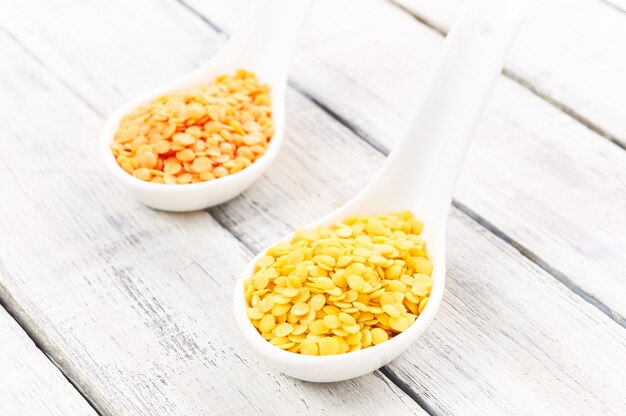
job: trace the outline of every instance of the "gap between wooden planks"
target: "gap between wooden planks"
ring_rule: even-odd
[[[626,258],[620,254],[626,245],[626,191],[626,153],[512,81],[501,77],[478,130],[456,192],[457,207],[468,207],[467,213],[509,241],[530,259],[539,264],[569,287],[625,327],[626,306],[620,293],[626,293]],[[303,32],[299,50],[294,59],[291,74],[295,84],[375,147],[387,151],[402,132],[429,68],[436,59],[442,43],[440,36],[391,4],[383,0],[334,2],[319,0]],[[235,0],[228,2],[186,0],[213,25],[232,30],[236,22],[236,16],[244,11],[248,0]]]
[[[530,2],[525,22],[513,47],[506,65],[508,73],[513,79],[518,79],[539,95],[547,99],[586,126],[622,147],[626,148],[626,124],[622,110],[626,104],[626,81],[623,75],[626,70],[626,57],[623,52],[626,41],[626,17],[614,4],[600,0],[547,0],[540,2]],[[424,1],[410,0],[390,0],[414,15],[417,19],[442,32],[448,30],[458,13],[465,5],[465,0]]]
[[[519,302],[511,301],[508,286],[510,282],[502,282],[488,274],[490,270],[479,270],[491,284],[500,285],[497,293],[503,292],[503,302],[494,302],[497,310],[493,309],[491,300],[484,297],[492,292],[491,286],[487,285],[487,292],[482,292],[480,285],[485,280],[476,280],[476,291],[470,291],[465,287],[460,288],[458,298],[464,300],[455,302],[447,306],[452,313],[464,305],[471,307],[484,305],[485,316],[476,317],[472,308],[466,315],[454,316],[443,321],[443,327],[451,330],[452,340],[444,336],[429,344],[426,337],[424,342],[433,346],[434,352],[417,350],[403,358],[409,360],[403,367],[407,375],[425,375],[417,380],[405,379],[425,392],[426,400],[445,413],[462,408],[473,402],[477,406],[514,412],[531,406],[535,409],[566,409],[570,406],[581,406],[585,408],[596,405],[603,406],[612,411],[624,402],[618,393],[605,398],[603,392],[597,392],[598,381],[608,377],[617,377],[621,375],[622,368],[615,368],[595,357],[592,368],[581,370],[572,366],[579,356],[586,356],[589,349],[601,348],[612,353],[619,352],[623,345],[623,340],[620,336],[621,332],[614,332],[615,324],[609,321],[575,297],[548,276],[521,258],[519,254],[507,247],[480,228],[472,231],[471,221],[459,213],[453,218],[451,229],[451,238],[460,241],[463,250],[470,250],[464,257],[462,253],[450,254],[454,258],[464,259],[461,270],[466,270],[468,282],[482,277],[473,274],[471,260],[475,254],[473,250],[486,250],[484,256],[494,259],[504,259],[511,257],[516,264],[509,267],[515,270],[520,282],[538,275],[533,282],[545,289],[546,293],[539,291],[538,295],[544,295],[540,299],[551,298],[549,302],[539,306],[527,319],[520,324],[520,307],[529,306],[528,299],[536,295],[532,288],[524,287],[520,289],[524,294]],[[273,171],[291,166],[284,174],[274,174],[268,177],[241,198],[228,205],[229,218],[222,218],[224,224],[239,216],[250,221],[250,217],[267,216],[261,218],[265,221],[275,219],[275,229],[258,229],[259,237],[274,239],[272,233],[283,234],[282,228],[287,228],[306,222],[309,216],[314,217],[327,210],[332,203],[328,198],[333,194],[336,202],[344,200],[348,187],[353,194],[362,184],[352,182],[355,180],[366,181],[369,173],[373,172],[379,166],[382,156],[369,147],[348,131],[333,123],[331,119],[323,123],[319,121],[325,118],[311,103],[299,95],[291,93],[290,99],[302,101],[293,105],[298,111],[291,115],[293,131],[300,133],[289,140],[299,140],[281,155],[282,162]],[[154,230],[133,229],[134,221],[128,222],[127,213],[123,211],[108,219],[108,224],[96,224],[99,228],[92,231],[99,231],[104,226],[116,227],[129,234],[122,242],[125,248],[127,243],[136,250],[118,258],[120,247],[112,241],[106,241],[104,237],[112,235],[115,239],[115,233],[105,235],[100,242],[108,248],[108,258],[120,263],[131,262],[135,269],[147,268],[154,279],[163,278],[164,270],[171,274],[177,263],[171,265],[170,260],[161,250],[147,260],[159,260],[159,265],[136,265],[138,255],[146,256],[146,248],[139,244],[140,240],[163,243],[170,234],[160,233],[160,239],[154,239]],[[520,357],[528,360],[524,367],[529,366],[535,370],[544,370],[547,364],[551,374],[556,373],[560,376],[558,386],[548,386],[555,389],[544,389],[544,393],[548,397],[543,397],[535,380],[518,380],[516,376],[527,369],[510,364],[504,359],[509,351],[502,346],[508,347]],[[583,334],[594,335],[589,345],[579,345],[566,357],[560,356],[561,344],[553,339],[543,340],[544,332],[557,334],[565,340],[575,339]],[[261,207],[271,206],[271,201],[284,201],[284,195],[301,194],[305,197],[320,196],[312,200],[288,201],[301,204],[293,207],[284,207],[276,214],[278,218],[271,217],[273,211],[265,210]],[[136,287],[136,279],[146,287],[129,291],[135,294],[152,289],[152,281],[146,282],[134,274],[130,276],[118,275],[114,270],[114,276],[110,276],[106,282],[117,283],[117,278]],[[172,254],[168,249],[182,245],[184,241],[195,242],[191,237],[196,236],[202,244],[208,244],[201,239],[208,233],[199,236],[192,233],[193,227],[187,227],[181,231],[192,235],[188,241],[178,234],[179,229],[171,231],[181,240],[165,247],[165,253]],[[580,386],[575,376],[580,370],[587,377],[587,381],[593,389],[584,396],[570,397]],[[71,201],[72,213],[87,215],[82,213],[82,206],[74,209],[73,204],[102,204],[102,195],[97,196],[91,195],[89,201]],[[313,158],[308,155],[302,155],[299,150],[308,143],[318,143],[320,151],[316,153],[325,157]],[[222,246],[220,251],[211,245],[209,246],[219,253],[213,253],[214,257],[197,261],[203,269],[208,269],[225,252]],[[477,247],[466,247],[456,233],[466,228],[471,237],[477,241]],[[90,55],[81,55],[83,66],[87,61],[106,66],[106,61],[99,60],[103,55],[96,50]],[[151,213],[156,216],[165,215],[169,221],[163,221],[163,227],[172,223],[178,226],[191,216],[179,216]],[[179,39],[169,39],[170,47],[167,52],[174,53],[186,42],[191,42],[188,37],[184,36]],[[539,322],[540,326],[534,329],[536,314],[550,316],[551,308],[558,306],[557,311],[562,311],[546,322]],[[258,226],[259,222],[253,221],[252,227],[243,230],[233,230],[241,238],[255,238],[253,226]],[[167,18],[172,18],[169,13],[159,19],[152,15],[153,24],[165,30],[170,28]],[[506,367],[499,369],[499,374],[492,374],[495,363],[490,363],[484,368],[483,363],[488,362],[493,352],[499,358],[497,365]],[[496,336],[492,341],[475,338],[475,334],[480,334],[486,331],[496,331],[491,336],[503,334],[502,339]],[[495,401],[492,396],[497,391],[512,391],[514,395]],[[360,157],[348,161],[348,167],[342,155],[342,150],[351,154],[357,149]],[[139,218],[146,223],[141,214],[148,212],[127,203],[121,203],[123,208],[137,210]],[[573,315],[572,328],[560,328],[564,317]],[[124,73],[135,82],[146,82],[141,77],[146,74],[129,73]],[[306,174],[302,172],[303,167],[315,165],[317,163],[324,163]],[[508,316],[519,326],[511,325],[510,321],[498,325],[502,316]],[[441,366],[445,366],[448,362],[452,373],[438,374]],[[328,183],[345,183],[347,189],[337,190]],[[459,357],[450,357],[450,351],[466,351],[472,354],[463,354]],[[313,174],[320,171],[327,172],[328,178],[316,178]],[[121,30],[120,36],[128,41],[127,32],[118,27],[109,29]],[[262,185],[271,191],[268,197],[262,198]],[[146,308],[141,301],[145,298],[145,294],[137,301],[144,310],[150,311],[154,308]],[[428,371],[428,365],[423,360],[429,361],[439,371]],[[195,33],[200,28],[189,22],[188,28]],[[45,182],[40,178],[36,186],[37,190],[44,187]],[[287,215],[294,216],[289,225],[283,223]],[[536,356],[547,355],[551,359],[546,363]],[[103,15],[100,10],[91,10],[100,20]],[[185,61],[186,65],[193,66],[197,57]],[[120,16],[119,9],[112,8],[111,12],[113,16]],[[417,382],[423,383],[432,378],[434,383],[421,386]],[[114,71],[125,69],[116,66],[104,68]],[[168,293],[160,291],[158,295],[167,300]],[[256,211],[247,211],[246,204],[256,207]],[[104,182],[107,192],[116,192],[115,188],[108,189],[109,184]],[[333,153],[323,153],[333,146],[337,147]],[[91,99],[95,101],[100,96],[92,92]],[[78,137],[71,136],[69,143],[74,144]],[[133,56],[139,60],[151,58],[147,56]],[[523,334],[522,340],[514,339],[517,333]],[[310,137],[304,136],[307,129],[313,132]],[[482,356],[477,352],[482,350],[491,352]],[[173,309],[182,308],[178,303],[174,306],[167,304]],[[73,230],[81,235],[89,230]],[[206,293],[194,287],[194,293]],[[356,179],[352,179],[354,172],[360,172]],[[243,204],[237,215],[236,213],[238,204]],[[107,271],[110,266],[107,262],[99,267],[105,266]],[[485,240],[480,238],[480,232],[485,233]],[[535,403],[527,404],[528,399],[534,399]],[[350,138],[336,142],[345,135]],[[419,368],[415,368],[415,361],[411,360],[418,360]],[[196,257],[195,252],[189,255],[190,259]],[[104,24],[112,24],[115,22],[106,20]],[[65,350],[60,350],[57,354],[66,354]],[[174,325],[172,321],[164,320],[169,325]],[[105,27],[95,29],[107,32]],[[464,296],[469,296],[471,301],[467,302]],[[449,378],[455,379],[456,384],[451,383]],[[97,207],[103,210],[110,205]],[[566,372],[559,371],[559,367],[565,368]],[[83,243],[95,244],[97,242],[88,241]],[[211,270],[207,275],[211,276],[215,271]],[[314,183],[309,184],[312,178],[316,179]],[[531,342],[524,341],[525,337],[529,338]],[[361,166],[366,159],[367,166]],[[307,183],[306,190],[301,184]],[[516,333],[511,333],[512,328],[516,329]],[[86,21],[87,26],[94,22]],[[511,304],[510,310],[504,307]],[[109,76],[120,77],[114,73]],[[484,394],[476,397],[482,390]],[[499,265],[508,271],[508,267]],[[202,273],[197,279],[202,280]],[[97,285],[102,289],[102,282]],[[132,21],[133,15],[127,17]],[[183,18],[176,14],[175,18]],[[89,256],[90,262],[95,260]],[[88,306],[92,302],[84,302]],[[592,327],[591,333],[587,328]],[[468,345],[469,340],[474,344]],[[455,325],[456,320],[461,320]]]
[[[36,346],[28,336],[5,310],[0,306],[0,415],[56,416],[78,415],[85,416],[98,416],[86,401],[54,365]]]
[[[503,75],[516,82],[553,106],[557,108],[597,134],[605,138],[621,148],[626,150],[626,143],[574,109],[563,102],[559,101],[530,81],[505,65],[502,71]],[[413,16],[421,23],[429,27],[443,36],[446,36],[449,28],[445,28],[435,23],[425,16],[417,12],[414,5],[411,0],[388,0],[392,3]]]
[[[95,135],[102,120],[4,34],[0,33],[0,47],[12,64],[0,68],[1,105],[5,109],[0,116],[0,133],[4,139],[0,168],[1,256],[2,299],[14,315],[28,326],[29,333],[104,415],[199,415],[214,414],[351,413],[377,415],[387,411],[402,415],[426,414],[415,402],[378,372],[347,382],[323,385],[298,382],[257,363],[238,334],[231,312],[232,281],[251,254],[205,212],[182,215],[159,213],[131,201],[110,180],[95,151]]]

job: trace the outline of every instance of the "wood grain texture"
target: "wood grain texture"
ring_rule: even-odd
[[[96,350],[98,361],[109,354],[118,356],[117,365],[133,373],[121,379],[122,385],[147,390],[140,381],[167,373],[167,396],[195,402],[209,387],[192,386],[191,393],[171,392],[173,383],[189,373],[179,367],[202,363],[206,353],[212,360],[232,358],[233,344],[217,337],[240,339],[236,334],[211,332],[199,323],[208,320],[220,330],[232,318],[221,297],[229,297],[230,283],[242,259],[249,254],[203,214],[175,215],[158,213],[125,201],[115,186],[100,177],[104,172],[86,169],[94,186],[75,179],[69,184],[56,184],[55,194],[68,194],[68,187],[84,190],[96,186],[98,193],[88,192],[78,200],[43,202],[37,196],[50,184],[41,177],[27,188],[29,197],[34,199],[28,213],[36,216],[43,206],[55,216],[37,221],[62,224],[63,236],[52,239],[78,263],[96,272],[85,274],[67,261],[54,264],[67,283],[45,283],[48,293],[52,289],[59,309],[80,299],[80,306],[54,316],[39,333],[54,340],[59,355],[70,354],[74,362],[67,363],[75,372],[95,365],[83,356]],[[459,212],[454,210],[450,226],[450,284],[441,314],[427,334],[392,366],[393,373],[411,386],[435,411],[444,414],[497,414],[564,413],[575,407],[582,413],[599,410],[616,415],[626,402],[618,384],[625,374],[623,363],[607,359],[625,354],[624,330]],[[279,160],[266,177],[235,201],[212,210],[212,214],[247,246],[255,250],[342,203],[361,188],[382,163],[383,155],[334,121],[302,95],[291,91],[288,97],[289,113],[288,137]],[[73,85],[92,106],[106,109],[113,104],[102,98],[105,89],[120,102],[131,88],[146,88],[154,75],[131,69],[161,59],[142,46],[150,40],[159,45],[161,55],[170,56],[175,63],[164,63],[164,72],[189,70],[203,58],[198,54],[186,58],[187,50],[214,50],[223,39],[175,8],[152,14],[140,29],[116,22],[119,15],[130,21],[141,20],[133,11],[113,1],[106,10],[80,9],[84,30],[74,33],[85,41],[92,36],[110,35],[107,53],[87,48],[64,48],[65,58],[53,46],[41,53],[63,82]],[[23,295],[17,304],[26,304],[30,314],[46,296],[27,291],[23,282],[37,277],[31,272],[12,279],[12,290]],[[55,334],[55,325],[91,308],[96,298],[105,302],[86,323],[73,317],[72,336],[59,338]],[[102,380],[85,382],[93,394],[123,396],[115,410],[131,409],[132,400]],[[238,356],[250,366],[247,373],[265,380],[268,373],[282,382],[283,378],[256,364],[243,352]],[[238,399],[232,391],[242,384],[228,371],[223,378],[223,400]],[[94,322],[108,330],[97,337],[103,346],[82,339]],[[56,204],[89,226],[84,232],[74,221],[62,222]],[[217,376],[218,370],[207,370],[200,365],[198,382],[211,385],[206,373]],[[382,404],[376,409],[395,414],[388,397],[376,397]],[[163,357],[168,350],[180,351],[192,361]],[[86,133],[93,130],[92,121],[81,112],[79,116]],[[97,370],[121,380],[111,363]],[[100,72],[106,81],[88,83],[89,73]],[[37,249],[48,250],[50,235],[46,233]],[[46,38],[54,44],[55,27],[46,27]],[[76,281],[81,286],[67,294],[61,289]],[[207,340],[218,345],[216,354],[207,353]],[[317,391],[294,387],[307,399]],[[177,31],[174,25],[182,23],[189,31]],[[123,334],[116,343],[109,338],[110,334]],[[74,146],[79,138],[71,135],[67,143]],[[379,385],[349,386],[368,390]],[[26,224],[11,224],[11,230],[24,228]],[[56,92],[74,106],[76,100]],[[96,206],[96,215],[82,212]],[[88,153],[89,142],[78,149]],[[136,45],[136,49],[124,49],[124,44]],[[16,258],[11,267],[20,269]],[[200,348],[184,347],[195,342]],[[170,38],[165,43],[156,35]]]
[[[75,388],[67,381],[59,370],[36,346],[22,329],[4,309],[0,307],[0,415],[57,416],[96,416],[97,414]]]
[[[598,0],[548,0],[539,2],[530,2],[527,16],[506,64],[506,68],[538,92],[560,102],[565,110],[574,113],[575,117],[601,131],[608,137],[620,142],[622,146],[626,146],[626,121],[622,110],[626,105],[626,55],[623,50],[626,45],[626,15],[618,10],[618,2],[608,3]],[[393,0],[424,20],[446,31],[467,2],[463,0]]]
[[[415,391],[438,414],[568,414],[579,411],[583,414],[603,414],[620,415],[626,408],[626,395],[622,390],[620,380],[626,376],[626,363],[618,357],[626,355],[626,331],[502,241],[458,211],[453,209],[448,232],[449,282],[441,311],[433,325],[413,347],[387,367]],[[262,249],[294,228],[312,221],[353,196],[379,168],[384,156],[366,145],[345,128],[333,127],[320,111],[312,111],[304,98],[291,95],[288,136],[284,151],[265,178],[236,200],[211,210],[217,219],[254,250]],[[286,200],[284,195],[294,195],[294,200]],[[305,147],[311,151],[306,154],[299,150]],[[323,153],[330,146],[335,151]],[[313,153],[324,157],[307,156]]]
[[[500,77],[476,134],[455,194],[457,201],[499,233],[503,234],[528,256],[622,324],[626,326],[626,304],[623,300],[626,289],[626,257],[622,255],[626,240],[626,153],[508,78]],[[362,136],[377,147],[389,149],[403,131],[427,74],[437,58],[443,38],[388,2],[348,0],[337,2],[318,0],[304,30],[291,72],[294,84],[335,113]],[[225,2],[206,0],[186,0],[194,7],[226,30],[231,30],[248,2],[243,0]],[[618,83],[606,100],[624,98]]]
[[[176,215],[157,212],[129,200],[109,177],[95,152],[96,135],[103,120],[4,34],[0,32],[0,49],[10,65],[0,65],[0,135],[3,139],[0,167],[0,265],[0,296],[9,309],[26,324],[31,335],[104,415],[157,415],[366,414],[424,415],[423,409],[378,372],[347,382],[321,385],[295,381],[257,362],[236,329],[231,310],[232,281],[250,257],[250,253],[206,212]]]

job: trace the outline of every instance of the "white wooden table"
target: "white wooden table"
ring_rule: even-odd
[[[265,177],[239,198],[206,212],[171,214],[154,211],[133,201],[108,177],[96,151],[97,134],[104,118],[126,99],[196,67],[219,50],[249,1],[245,0],[3,1],[0,6],[0,301],[0,415],[254,415],[261,414],[446,415],[539,414],[626,415],[626,6],[622,0],[535,0],[491,98],[461,176],[449,222],[449,281],[441,311],[425,335],[397,360],[373,374],[342,383],[312,384],[294,380],[260,364],[235,329],[230,303],[233,279],[252,254],[294,227],[309,222],[354,195],[374,174],[406,123],[410,109],[442,44],[442,39],[463,0],[318,0],[303,32],[291,71],[286,143],[277,162]]]

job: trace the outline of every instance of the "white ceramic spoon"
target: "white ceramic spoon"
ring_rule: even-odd
[[[397,144],[387,159],[380,173],[368,186],[348,203],[304,228],[312,228],[322,224],[333,224],[353,215],[377,215],[409,208],[425,224],[423,237],[428,246],[430,258],[434,264],[432,293],[428,304],[413,325],[387,342],[355,352],[330,356],[307,356],[284,351],[272,345],[260,336],[247,317],[243,286],[244,280],[252,275],[255,263],[265,250],[250,262],[237,280],[233,299],[235,317],[238,327],[259,357],[286,374],[306,381],[325,382],[344,380],[369,373],[390,362],[411,345],[432,321],[440,305],[445,285],[445,234],[446,220],[455,184],[473,132],[489,96],[493,85],[502,68],[505,56],[521,22],[526,6],[526,0],[477,0],[462,14],[447,37],[441,60],[433,71],[407,133]],[[290,241],[292,233],[280,241]]]
[[[220,52],[210,61],[193,72],[153,90],[125,104],[111,115],[101,131],[100,148],[109,171],[137,200],[153,208],[170,211],[189,211],[202,209],[222,203],[238,195],[262,175],[276,157],[284,137],[285,94],[289,63],[300,29],[313,0],[256,0],[239,28]],[[118,165],[109,147],[122,117],[137,107],[165,94],[185,90],[191,87],[212,82],[217,75],[234,72],[242,68],[256,73],[261,82],[270,84],[271,90],[272,118],[276,131],[264,156],[242,171],[213,181],[181,185],[168,185],[145,182],[123,171]]]

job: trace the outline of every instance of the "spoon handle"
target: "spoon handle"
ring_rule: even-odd
[[[441,59],[433,70],[405,135],[394,147],[378,177],[362,194],[363,198],[357,205],[372,207],[382,212],[390,209],[385,205],[401,206],[411,209],[428,221],[445,221],[457,178],[478,120],[485,106],[495,81],[503,66],[504,59],[521,22],[526,6],[526,0],[474,0],[453,26],[446,38]]]
[[[220,61],[225,62],[224,70],[228,72],[242,68],[254,71],[263,81],[275,86],[286,83],[288,71],[292,53],[297,41],[299,32],[311,6],[313,0],[255,0],[224,48]]]

